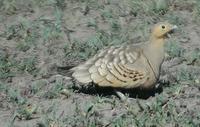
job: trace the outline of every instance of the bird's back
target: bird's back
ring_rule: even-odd
[[[74,72],[72,76],[80,82],[82,83],[86,83],[93,82],[98,85],[101,86],[121,87],[126,88],[132,88],[137,87],[143,84],[149,80],[150,80],[150,77],[154,82],[155,81],[155,77],[154,77],[151,69],[152,69],[149,65],[149,63],[143,53],[144,48],[143,48],[145,44],[128,44],[130,45],[113,46],[106,48],[98,53],[93,57],[84,63],[72,69]]]

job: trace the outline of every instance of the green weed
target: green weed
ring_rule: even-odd
[[[193,16],[196,22],[199,23],[200,19],[200,1],[199,0],[195,0],[196,2],[194,7],[193,14],[195,16]]]
[[[186,66],[184,66],[182,67],[177,71],[176,75],[176,79],[178,83],[182,83],[195,84],[195,80],[198,79],[198,76],[195,74],[196,73],[191,70],[188,70]]]
[[[23,119],[28,120],[29,120],[33,118],[33,115],[37,112],[37,108],[39,108],[35,105],[28,104],[26,105],[21,106],[16,110],[15,114],[15,118],[16,117],[21,120],[25,120]]]
[[[98,28],[97,23],[98,22],[94,19],[89,19],[88,23],[87,24],[88,27],[94,27],[96,30]]]
[[[14,67],[14,63],[10,60],[12,59],[9,59],[5,52],[0,52],[0,79],[5,79],[9,77],[13,77],[15,74],[10,70]]]
[[[25,104],[27,101],[28,100],[21,95],[19,90],[18,89],[8,88],[10,89],[6,90],[6,92],[5,92],[7,96],[8,102],[10,102],[14,104],[21,105]]]
[[[132,9],[132,14],[137,15],[139,14],[137,13],[141,13],[142,10],[146,15],[152,15],[156,16],[165,14],[168,10],[169,6],[167,1],[165,0],[161,0],[155,1],[157,0],[147,1],[149,2],[145,1],[138,0],[132,1],[133,0],[129,1],[131,9]]]
[[[62,112],[61,114],[59,114],[57,112],[57,108],[59,104],[59,102],[55,101],[51,102],[53,103],[47,108],[48,109],[42,110],[43,115],[42,116],[42,120],[38,121],[37,124],[38,127],[63,127],[67,125],[71,125],[69,124],[65,124],[63,118],[64,120]]]
[[[89,57],[94,55],[98,50],[103,48],[104,47],[108,45],[108,41],[109,37],[108,36],[105,32],[101,31],[99,32],[98,32],[94,35],[93,35],[84,42],[76,41],[73,42],[72,46],[68,45],[64,48],[66,56],[66,57],[74,59],[73,58],[73,57],[78,58],[85,59],[89,58]],[[75,52],[72,52],[73,51]]]
[[[166,20],[173,24],[180,25],[184,24],[184,19],[183,19],[176,14],[172,13],[174,12],[168,12],[170,13],[166,14],[165,19]],[[179,31],[177,33],[181,31],[179,29]],[[181,26],[180,27],[181,29]]]
[[[60,9],[56,7],[55,10],[54,16],[55,20],[54,20],[43,18],[40,19],[42,25],[40,29],[42,30],[42,37],[44,42],[48,42],[48,41],[57,39],[63,36],[64,32],[62,29],[62,15],[63,15],[61,10]]]
[[[193,65],[200,66],[200,49],[195,49],[197,50],[194,50],[190,53],[184,56],[184,57],[187,61],[188,64]]]
[[[172,39],[170,40],[168,40],[170,41],[166,43],[166,48],[165,46],[166,51],[168,54],[170,58],[179,57],[183,57],[184,55],[184,49],[183,48],[178,45],[180,45],[176,40]]]
[[[43,80],[39,80],[37,81],[36,81],[30,85],[30,90],[33,95],[34,95],[41,91],[42,89],[43,91],[42,87],[43,88],[46,86],[47,82],[48,81]]]
[[[37,58],[35,57],[31,57],[29,58],[25,58],[19,63],[17,67],[19,71],[20,71],[27,73],[31,73],[29,74],[35,75],[38,71],[37,66],[36,68]]]
[[[0,10],[6,12],[8,14],[15,14],[15,12],[17,9],[16,5],[17,1],[15,0],[1,0],[0,3]]]
[[[38,29],[39,26],[38,22],[34,22],[23,18],[20,18],[20,21],[15,23],[10,24],[12,25],[7,25],[6,28],[6,30],[3,35],[7,40],[16,40],[20,42],[17,44],[17,48],[20,50],[25,52],[26,51],[31,48],[31,47],[36,45],[36,42],[39,41],[35,39],[38,38],[39,38],[40,34],[39,36]]]
[[[51,99],[56,98],[61,95],[63,91],[61,90],[66,89],[68,89],[66,87],[68,86],[65,86],[64,82],[57,80],[56,82],[51,84],[53,86],[50,86],[50,87],[42,96],[45,98]]]

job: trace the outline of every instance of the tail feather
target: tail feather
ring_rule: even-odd
[[[57,69],[58,74],[65,75],[71,77],[71,76],[73,72],[71,69],[75,66],[68,66],[60,67],[58,66],[56,67]]]
[[[81,77],[75,77],[76,79],[77,80],[82,83],[88,83],[93,81],[91,80],[90,76],[83,76]]]
[[[85,65],[80,65],[76,67],[71,69],[73,72],[72,77],[73,77],[77,80],[82,83],[87,83],[92,82],[91,75],[89,71],[89,69],[91,65],[89,64],[83,64]]]
[[[89,72],[86,68],[86,70],[75,70],[73,74],[72,73],[72,77],[73,77],[77,80],[82,83],[87,83],[92,82],[92,80]]]
[[[72,76],[75,77],[89,76],[90,76],[90,72],[89,74],[88,70],[77,70],[73,72]]]

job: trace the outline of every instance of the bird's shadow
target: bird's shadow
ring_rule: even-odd
[[[82,93],[92,95],[96,95],[108,97],[114,95],[116,95],[116,92],[114,91],[119,91],[124,94],[127,95],[128,95],[129,98],[133,98],[148,99],[150,97],[155,96],[155,94],[158,94],[162,92],[163,91],[162,87],[155,88],[148,90],[137,88],[128,89],[120,88],[104,87],[100,87],[94,84],[90,85],[87,85],[87,87],[83,86],[79,87],[74,86],[73,89],[80,93]]]

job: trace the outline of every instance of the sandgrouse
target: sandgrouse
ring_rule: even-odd
[[[103,87],[124,88],[134,88],[138,87],[144,89],[149,89],[154,87],[156,82],[159,78],[160,68],[163,62],[164,58],[164,41],[169,33],[178,27],[167,22],[162,22],[155,25],[152,30],[149,41],[145,43],[134,44],[115,46],[108,47],[102,50],[94,56],[85,62],[71,69],[73,72],[72,76],[81,83],[86,84],[92,82],[99,86]]]

